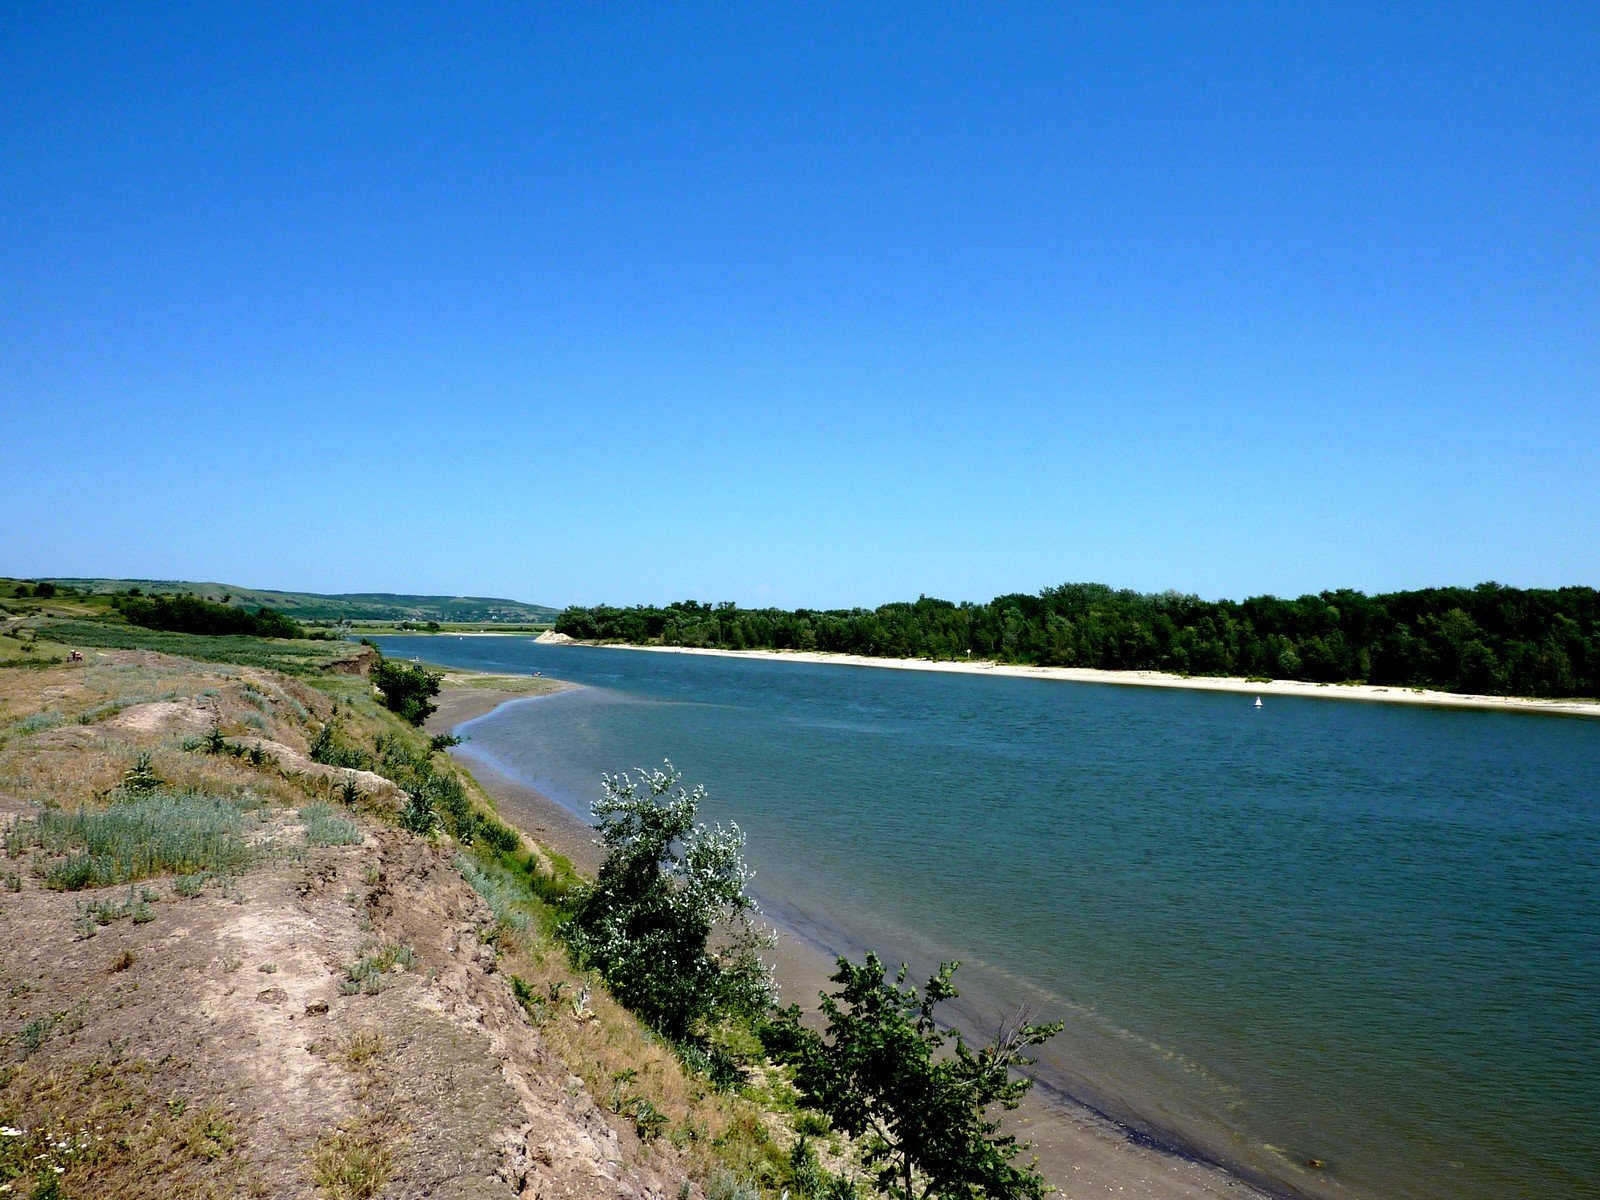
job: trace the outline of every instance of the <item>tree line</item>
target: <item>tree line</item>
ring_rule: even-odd
[[[780,649],[943,660],[982,659],[1021,664],[1420,687],[1466,693],[1557,697],[1600,695],[1600,591],[1592,588],[1518,589],[1490,582],[1471,588],[1436,588],[1371,595],[1345,589],[1286,599],[1270,596],[1211,601],[1173,591],[1149,594],[1094,584],[1069,584],[977,603],[922,598],[869,609],[788,611],[686,601],[661,607],[568,607],[557,619],[555,631],[578,639],[725,649]]]
[[[262,606],[253,611],[224,603],[216,603],[185,594],[142,596],[130,593],[113,596],[112,603],[130,623],[157,630],[206,635],[242,635],[272,638],[300,638],[307,635],[297,622],[274,609]]]

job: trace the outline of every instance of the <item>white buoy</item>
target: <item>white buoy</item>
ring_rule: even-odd
[[[1263,704],[1261,699],[1259,696],[1254,699],[1254,707],[1258,709],[1262,708]]]

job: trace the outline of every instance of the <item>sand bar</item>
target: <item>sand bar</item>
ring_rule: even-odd
[[[1127,671],[1001,664],[982,660],[960,661],[891,658],[804,651],[733,650],[575,641],[562,635],[547,633],[535,640],[548,644],[591,645],[615,649],[861,667],[1030,678],[1068,682],[1181,689],[1244,694],[1263,697],[1284,696],[1319,699],[1419,705],[1448,708],[1505,711],[1600,718],[1600,700],[1581,698],[1548,699],[1461,694],[1433,690],[1363,684],[1327,684],[1290,680],[1253,681],[1236,677],[1185,676],[1155,671]]]
[[[1262,1189],[1216,1165],[1147,1142],[1082,1106],[1035,1088],[1013,1119],[1014,1132],[1034,1145],[1042,1173],[1064,1196],[1079,1200],[1112,1197],[1134,1200],[1270,1200],[1301,1194],[1288,1187]],[[579,870],[592,875],[601,861],[592,827],[554,800],[499,769],[493,762],[473,751],[470,741],[452,750],[496,802],[500,816],[552,850],[569,858]],[[769,954],[781,1002],[798,1001],[805,1010],[814,1008],[817,994],[827,988],[834,960],[821,946],[781,929],[778,943]],[[511,701],[528,697],[446,684],[438,699],[438,710],[425,725],[428,732],[449,732]]]

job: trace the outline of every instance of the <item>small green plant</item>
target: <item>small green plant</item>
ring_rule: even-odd
[[[649,1100],[640,1098],[635,1101],[632,1114],[636,1134],[643,1141],[648,1142],[658,1137],[668,1122],[668,1117]]]
[[[407,946],[394,943],[369,943],[362,957],[346,967],[346,977],[341,989],[348,994],[377,994],[392,984],[391,974],[402,972],[416,962],[414,952]]]
[[[95,925],[103,927],[121,919],[129,919],[135,924],[147,923],[156,919],[150,904],[155,895],[146,891],[137,892],[130,884],[126,898],[120,902],[107,899],[98,899],[77,902],[78,919],[86,919]]]
[[[124,790],[133,795],[147,795],[157,790],[162,782],[153,770],[151,753],[145,752],[138,755],[133,766],[123,775],[122,786]]]
[[[822,1166],[809,1137],[803,1134],[797,1139],[790,1153],[789,1166],[792,1194],[816,1200],[823,1200],[832,1181],[828,1173]]]
[[[206,884],[212,877],[210,872],[202,871],[196,873],[180,875],[174,878],[171,885],[173,893],[184,898],[192,898],[200,895]]]
[[[5,889],[10,892],[17,893],[21,891],[22,887],[22,880],[20,875],[16,872],[6,872],[3,877],[3,881]]]
[[[399,822],[403,828],[415,834],[426,836],[434,832],[438,825],[438,815],[433,806],[431,798],[422,790],[407,792],[407,801],[399,816]]]
[[[461,744],[462,739],[454,734],[445,733],[432,736],[429,741],[429,752],[438,752]]]
[[[365,770],[371,769],[373,762],[371,756],[363,750],[345,745],[338,737],[338,721],[334,720],[322,725],[310,746],[309,755],[313,762],[342,768]]]

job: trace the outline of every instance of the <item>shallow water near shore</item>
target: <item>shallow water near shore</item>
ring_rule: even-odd
[[[1043,1064],[1044,1078],[1116,1117],[1286,1189],[1317,1195],[1446,1199],[1600,1196],[1593,1147],[1600,1091],[1600,726],[1583,720],[1278,698],[1257,711],[1241,696],[550,646],[512,638],[381,638],[386,653],[487,670],[538,671],[589,686],[509,707],[470,725],[471,749],[581,814],[598,794],[598,773],[672,761],[712,793],[702,817],[743,826],[762,902],[777,919],[835,950],[875,949],[924,973],[940,959],[961,958],[966,1021],[987,1025],[1018,1004],[1069,1024]]]

